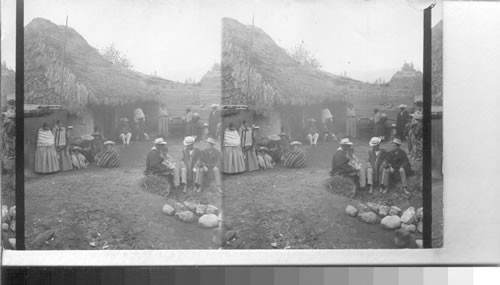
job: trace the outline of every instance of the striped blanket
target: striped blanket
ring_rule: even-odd
[[[55,138],[53,134],[50,130],[39,129],[38,133],[37,142],[37,147],[41,147],[54,146],[55,142]]]
[[[234,130],[232,131],[228,129],[226,129],[224,133],[224,146],[232,147],[235,146],[240,146],[241,144],[241,138],[237,130]]]
[[[303,149],[299,148],[295,149],[297,150],[292,150],[288,152],[283,156],[284,166],[288,168],[304,168],[305,166],[306,158]]]
[[[107,148],[101,152],[98,153],[95,158],[97,166],[108,168],[114,168],[119,166],[120,158],[119,160],[119,155],[115,147],[112,146]]]

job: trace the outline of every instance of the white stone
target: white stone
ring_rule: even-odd
[[[200,204],[196,206],[196,208],[195,213],[200,216],[205,214],[207,209],[207,205]]]
[[[413,207],[408,207],[404,212],[401,217],[401,221],[406,224],[412,224],[416,222],[416,217],[415,208]]]
[[[389,215],[390,207],[388,206],[382,205],[379,209],[379,210],[378,214],[382,217],[388,216]]]
[[[401,229],[400,229],[395,232],[395,234],[394,241],[395,245],[401,248],[407,247],[409,245],[410,241],[410,233]]]
[[[402,225],[401,223],[401,229],[403,229],[404,230],[412,233],[416,231],[416,226],[412,224],[407,224],[403,223]]]
[[[419,248],[423,248],[423,240],[419,239],[418,239],[414,242],[416,242],[416,246]]]
[[[366,212],[371,211],[369,207],[366,204],[360,203],[359,202],[358,207],[359,211],[362,212]]]
[[[382,205],[375,203],[370,202],[366,203],[366,204],[371,211],[377,214],[379,213],[379,210]]]
[[[12,206],[9,210],[9,215],[12,220],[15,220],[16,218],[16,206]]]
[[[371,212],[363,212],[365,213],[360,213],[359,216],[363,222],[371,224],[373,224],[377,223],[377,215],[375,213]]]
[[[191,211],[195,212],[196,210],[196,208],[197,204],[193,202],[188,201],[184,201],[183,203],[186,207],[188,209]]]
[[[175,217],[179,220],[183,222],[189,223],[193,222],[195,218],[193,212],[189,211],[183,211],[181,212],[177,212],[175,215]]]
[[[162,212],[167,215],[171,216],[174,215],[176,211],[174,207],[168,204],[165,204],[162,209]]]
[[[16,239],[14,238],[9,238],[8,241],[12,249],[16,249]]]
[[[348,205],[345,210],[345,213],[350,216],[355,217],[357,216],[359,211],[354,206],[350,205]]]
[[[398,215],[398,217],[401,213],[403,211],[399,208],[395,206],[391,206],[390,208],[389,215]]]
[[[212,214],[205,214],[199,218],[198,223],[201,227],[206,228],[213,228],[218,226],[219,222],[219,221],[216,215]]]
[[[212,205],[208,205],[206,209],[206,214],[215,214],[215,215],[219,214],[219,210],[216,206]]]
[[[422,221],[423,219],[423,207],[421,207],[417,209],[416,216],[417,221]]]
[[[401,225],[401,221],[399,217],[400,216],[394,215],[390,216],[387,216],[382,219],[381,222],[382,227],[386,229],[398,229]]]
[[[8,221],[9,219],[9,211],[7,206],[5,205],[3,205],[1,209],[1,216],[2,222]]]

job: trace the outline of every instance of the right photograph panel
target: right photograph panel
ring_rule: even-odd
[[[370,249],[423,248],[423,216],[426,211],[432,211],[432,247],[443,246],[442,106],[442,5],[439,1],[425,17],[431,17],[432,29],[424,31],[424,10],[434,3],[426,1],[319,1],[237,1],[236,8],[226,8],[222,24],[221,84],[222,88],[220,138],[222,154],[224,230],[225,249]],[[423,207],[423,167],[424,101],[424,32],[432,35],[432,68],[432,191],[432,209]]]

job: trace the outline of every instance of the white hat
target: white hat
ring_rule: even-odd
[[[370,140],[369,145],[372,147],[380,144],[381,143],[381,139],[378,137],[372,137]]]
[[[397,107],[400,108],[405,108],[408,107],[404,104],[401,104]]]
[[[347,138],[343,138],[345,139],[341,139],[340,144],[343,145],[350,145],[354,144]]]
[[[73,129],[73,126],[67,126],[67,129]]]
[[[214,104],[216,103],[210,105],[211,108],[215,108],[219,106],[219,104]]]
[[[216,140],[210,137],[208,138],[207,138],[206,142],[207,140],[207,142],[215,145],[216,144]]]
[[[298,141],[294,141],[289,144],[291,145],[302,145],[302,143]]]
[[[157,138],[154,140],[154,144],[165,145],[168,143],[166,142],[165,142],[163,138],[159,137],[161,138]]]
[[[116,144],[112,141],[106,141],[105,140],[104,145],[111,145]]]
[[[193,144],[195,141],[194,137],[190,136],[188,136],[184,138],[183,144],[186,146]]]
[[[268,139],[272,141],[277,141],[281,140],[281,139],[279,135],[270,135],[269,134]]]

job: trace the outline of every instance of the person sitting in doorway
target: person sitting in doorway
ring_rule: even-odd
[[[401,182],[401,188],[404,194],[409,195],[411,194],[408,190],[407,177],[411,172],[411,168],[408,157],[405,151],[400,148],[402,143],[400,139],[396,138],[392,140],[393,148],[387,155],[387,157],[383,166],[381,177],[381,182],[380,186],[383,193],[387,193],[387,190],[390,180],[395,174],[399,174]]]
[[[282,158],[283,163],[285,167],[290,168],[304,168],[306,165],[306,155],[304,151],[301,146],[302,146],[302,142],[294,141],[289,144],[291,145],[292,149],[285,153]]]
[[[78,146],[72,146],[70,152],[72,161],[73,169],[85,169],[90,164],[82,153],[82,148]]]
[[[372,137],[369,143],[370,148],[368,151],[368,158],[367,179],[367,183],[369,186],[369,193],[372,194],[374,187],[379,187],[382,168],[382,166],[385,161],[387,155],[387,151],[380,147],[381,141],[379,137]]]
[[[199,192],[200,185],[196,183],[194,174],[199,171],[201,156],[201,152],[198,148],[194,148],[195,138],[191,136],[186,136],[183,142],[184,146],[180,167],[180,183],[183,187],[183,192],[186,193],[189,186],[193,185],[195,192]]]
[[[195,174],[195,184],[199,185],[198,192],[202,192],[204,177],[206,174],[213,173],[215,180],[215,185],[218,191],[222,194],[221,183],[221,176],[220,172],[221,166],[221,152],[214,147],[217,143],[214,138],[209,137],[206,142],[208,143],[208,147],[201,152],[201,164],[198,170]]]
[[[316,121],[314,118],[310,118],[308,121],[305,132],[306,132],[306,138],[310,145],[314,148],[316,147],[319,136],[319,133],[316,125]]]
[[[119,128],[119,138],[122,144],[126,146],[130,144],[130,142],[132,135],[128,122],[128,119],[124,117],[120,119]]]
[[[114,146],[116,144],[112,141],[108,141],[104,142],[104,150],[97,154],[95,158],[97,166],[105,168],[114,168],[119,167],[120,160],[118,152]]]

